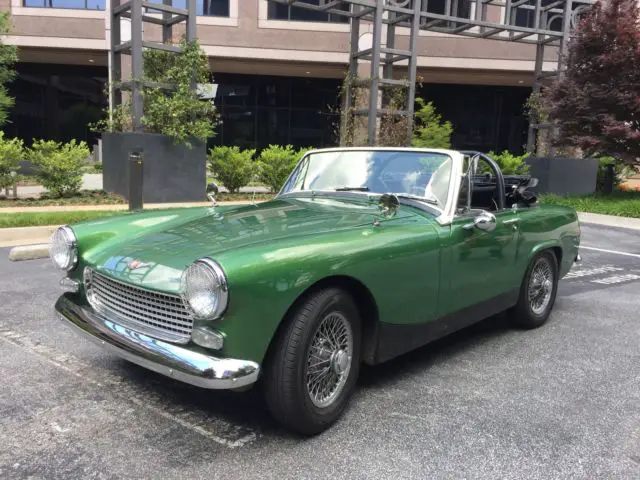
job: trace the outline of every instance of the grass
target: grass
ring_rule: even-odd
[[[73,196],[57,198],[45,193],[38,198],[14,199],[9,198],[5,199],[0,199],[0,209],[4,207],[56,206],[73,205],[98,205],[121,204],[127,203],[123,197],[105,192],[101,190],[84,190]]]
[[[554,204],[572,207],[579,212],[584,212],[629,217],[640,218],[640,191],[629,191],[617,190],[609,195],[597,194],[586,196],[573,196],[543,195],[539,198],[542,204]]]
[[[119,195],[110,194],[100,190],[83,190],[79,194],[68,197],[56,198],[46,194],[41,195],[40,198],[13,199],[9,198],[5,199],[0,199],[0,212],[3,207],[29,207],[52,206],[81,205],[101,205],[124,204],[126,203],[125,199]],[[254,198],[253,193],[232,193],[220,192],[216,197],[217,202],[234,201],[249,201],[251,200],[262,201],[271,199],[276,195],[264,193],[256,193]],[[202,202],[208,201],[205,197]]]
[[[0,213],[0,228],[11,228],[37,226],[56,225],[69,224],[87,220],[92,220],[117,215],[124,212],[112,211],[70,211],[68,212],[40,212]]]

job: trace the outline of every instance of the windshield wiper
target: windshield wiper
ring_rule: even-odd
[[[344,186],[346,187],[339,187],[335,188],[335,191],[362,191],[364,192],[369,191],[369,187],[365,186],[355,187],[348,187]]]
[[[436,206],[440,206],[440,202],[437,201],[437,200],[426,197],[423,197],[406,193],[395,193],[393,194],[399,198],[405,198],[419,201],[431,204]]]

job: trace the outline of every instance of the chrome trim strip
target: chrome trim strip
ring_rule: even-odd
[[[260,370],[259,364],[252,361],[209,356],[177,345],[158,340],[118,324],[96,313],[88,307],[81,306],[72,301],[68,294],[60,296],[54,307],[61,319],[96,343],[113,353],[131,362],[161,374],[189,384],[208,389],[235,389],[254,383],[258,378]]]

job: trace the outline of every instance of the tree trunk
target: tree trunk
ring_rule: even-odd
[[[603,194],[607,195],[611,194],[613,190],[614,178],[615,173],[614,172],[614,165],[610,164],[606,165],[606,169],[604,178],[603,189]]]

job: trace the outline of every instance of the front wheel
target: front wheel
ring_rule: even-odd
[[[531,329],[539,327],[546,323],[555,302],[558,284],[558,263],[555,255],[550,251],[546,250],[535,255],[528,268],[521,286],[518,302],[510,311],[509,315],[514,324],[522,328]]]
[[[290,429],[304,435],[313,435],[321,432],[334,423],[342,413],[354,391],[359,371],[360,361],[361,325],[358,311],[350,296],[341,289],[329,288],[310,294],[291,316],[276,340],[273,351],[265,367],[265,396],[271,414],[280,422]]]

